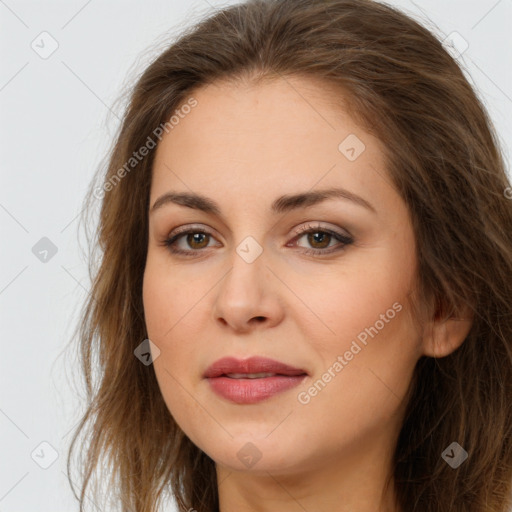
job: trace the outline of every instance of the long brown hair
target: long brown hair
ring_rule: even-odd
[[[217,512],[218,494],[214,462],[192,443],[174,421],[163,400],[152,366],[142,365],[133,352],[147,336],[143,315],[142,284],[148,240],[148,206],[154,150],[127,166],[134,153],[151,139],[158,143],[157,128],[172,129],[171,116],[190,100],[197,88],[217,80],[254,80],[292,76],[313,78],[340,91],[340,97],[348,98],[352,116],[385,144],[389,177],[410,210],[418,249],[420,298],[419,307],[425,319],[457,314],[468,307],[475,316],[471,331],[460,348],[444,358],[421,357],[414,371],[405,418],[395,451],[393,474],[400,510],[420,512],[506,512],[512,505],[512,200],[500,143],[486,111],[458,65],[439,40],[424,27],[392,7],[369,0],[253,0],[214,12],[188,30],[149,65],[135,84],[99,190],[92,185],[87,201],[90,207],[95,197],[102,197],[99,227],[94,243],[102,252],[93,273],[93,286],[79,326],[79,355],[87,392],[87,408],[74,434],[68,456],[68,469],[80,435],[84,433],[80,511],[88,504],[88,486],[103,457],[110,475],[111,490],[124,511],[155,512],[167,490],[171,489],[181,511]],[[440,455],[455,440],[470,454],[467,461],[453,470]]]

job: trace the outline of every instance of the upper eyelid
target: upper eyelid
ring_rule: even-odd
[[[292,242],[294,248],[299,240],[308,234],[316,231],[325,233],[330,236],[332,241],[337,241],[337,246],[318,249],[311,249],[298,246],[306,254],[314,254],[318,256],[327,255],[344,250],[345,247],[354,243],[354,238],[350,235],[344,235],[335,231],[319,227],[319,228],[311,227],[313,228],[307,228],[296,234],[293,237],[285,246],[290,247]],[[179,249],[173,248],[177,243],[182,241],[183,237],[188,234],[201,233],[211,237],[218,242],[214,236],[209,232],[205,230],[194,228],[186,229],[166,238],[163,242],[163,245],[168,246],[168,250],[177,255],[191,255],[195,253],[197,258],[208,249],[215,248],[207,246],[196,250],[187,248],[185,249]]]
[[[286,243],[286,247],[299,247],[304,254],[320,257],[342,252],[349,246],[355,243],[355,239],[347,230],[346,234],[338,232],[339,226],[335,229],[332,229],[316,224],[320,221],[310,221],[296,228],[298,232],[293,235],[292,239]],[[162,245],[166,246],[167,250],[177,256],[192,258],[199,258],[203,255],[208,254],[207,249],[215,248],[207,246],[196,250],[188,248],[182,249],[176,247],[186,234],[203,233],[217,241],[215,236],[207,229],[202,226],[184,225],[177,228],[173,231],[162,241]],[[299,240],[308,234],[316,232],[324,232],[338,243],[333,246],[319,249],[302,247],[297,245]]]
[[[315,230],[322,231],[333,232],[342,236],[353,237],[346,229],[338,227],[333,227],[322,225],[318,225],[320,224],[315,225],[315,221],[310,221],[305,224],[301,225],[297,230],[297,236],[309,230]],[[346,233],[341,233],[337,230],[341,229]]]
[[[308,221],[299,227],[293,235],[291,241],[295,241],[305,235],[315,230],[321,232],[325,232],[331,235],[353,240],[353,235],[343,228],[344,233],[339,231],[340,227],[334,228],[321,225],[315,225],[315,221]],[[165,239],[168,240],[173,239],[174,243],[183,235],[197,233],[203,233],[214,238],[218,238],[211,232],[211,228],[206,228],[201,225],[196,225],[192,224],[179,227],[169,233]]]
[[[318,224],[314,224],[321,221],[305,221],[305,223],[301,224],[298,228],[294,228],[296,231],[295,235],[300,234],[305,231],[309,229],[314,229],[338,232],[340,229],[344,231],[344,233],[337,233],[348,237],[352,237],[351,233],[345,228],[341,228],[338,226],[334,227]],[[202,225],[198,224],[191,224],[178,227],[173,230],[168,234],[168,238],[194,230],[203,231],[211,235],[213,234],[212,231],[218,231],[212,228],[206,228]]]

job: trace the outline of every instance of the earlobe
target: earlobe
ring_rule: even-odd
[[[473,324],[474,315],[470,309],[466,307],[462,317],[456,317],[440,318],[430,321],[423,331],[423,353],[427,356],[437,358],[441,358],[449,355],[461,346],[468,335]]]

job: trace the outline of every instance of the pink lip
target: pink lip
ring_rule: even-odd
[[[240,360],[232,357],[227,357],[219,360],[212,364],[203,375],[209,382],[213,391],[222,397],[239,404],[250,404],[259,402],[279,393],[287,390],[300,384],[307,375],[306,371],[271,359],[260,357],[252,357],[244,360]],[[230,378],[225,374],[238,373],[264,373],[276,373],[275,376],[259,378]]]

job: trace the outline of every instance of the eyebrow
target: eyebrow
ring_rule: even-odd
[[[275,214],[279,214],[291,211],[296,209],[309,207],[320,203],[326,200],[336,198],[350,201],[371,211],[377,213],[374,207],[367,201],[361,197],[343,188],[331,188],[321,190],[304,192],[291,195],[284,195],[277,198],[271,205],[271,212]],[[156,200],[150,210],[150,213],[170,203],[179,205],[203,211],[220,217],[222,213],[221,209],[218,203],[211,199],[202,195],[187,192],[181,193],[171,191],[164,194]]]

